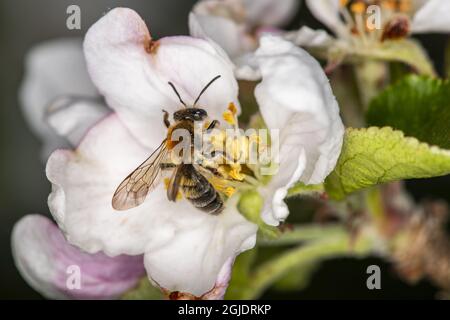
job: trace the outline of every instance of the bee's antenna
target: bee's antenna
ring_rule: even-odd
[[[168,83],[172,88],[175,93],[179,99],[179,100],[184,107],[187,108],[187,106],[183,100],[182,99],[175,86],[172,82],[168,82]]]
[[[219,75],[215,77],[204,87],[195,101],[193,105],[194,108],[195,106],[203,94],[209,87],[211,85],[218,79],[222,76],[220,75]]]

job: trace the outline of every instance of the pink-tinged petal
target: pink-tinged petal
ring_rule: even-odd
[[[412,24],[412,33],[431,33],[435,32],[442,33],[450,33],[450,1],[446,0],[429,0],[420,6],[420,7],[413,17]]]
[[[90,80],[86,67],[80,39],[59,39],[43,43],[33,48],[27,55],[25,63],[25,74],[19,93],[19,97],[25,118],[32,129],[43,141],[44,145],[42,153],[45,160],[54,149],[68,145],[65,138],[59,136],[50,128],[45,120],[45,114],[50,104],[58,97],[67,95],[95,97],[99,94]]]
[[[168,37],[156,41],[152,39],[145,23],[134,10],[123,8],[116,8],[109,12],[90,28],[85,37],[84,49],[90,74],[96,86],[105,97],[108,104],[116,111],[135,137],[148,147],[155,147],[161,142],[166,131],[162,120],[162,109],[172,112],[182,107],[175,94],[167,82],[172,81],[187,104],[192,104],[205,85],[215,76],[221,75],[221,78],[208,89],[197,104],[206,109],[211,118],[220,118],[223,111],[231,101],[237,103],[238,86],[233,76],[232,64],[223,54],[219,52],[207,41],[190,37]]]
[[[142,256],[120,256],[111,258],[101,253],[91,255],[83,252],[67,243],[62,233],[55,224],[43,216],[37,215],[28,215],[20,220],[15,226],[12,233],[12,241],[13,255],[18,269],[26,281],[37,291],[48,298],[59,299],[110,299],[117,298],[135,286],[145,273]],[[79,282],[72,277],[79,275]]]
[[[287,24],[296,13],[301,1],[299,0],[242,0],[246,13],[246,19],[251,25],[258,26],[282,26]]]
[[[202,296],[202,299],[207,300],[223,300],[230,281],[231,280],[232,268],[236,257],[230,257],[225,263],[222,267],[217,278],[213,289],[208,292]]]
[[[333,170],[340,153],[344,131],[344,127],[340,118],[338,105],[332,91],[328,80],[319,63],[305,51],[291,43],[278,37],[266,36],[261,39],[261,45],[256,53],[262,76],[262,81],[255,90],[255,95],[268,128],[279,130],[280,148],[280,168],[264,191],[269,195],[274,194],[268,199],[263,216],[267,223],[277,225],[279,220],[283,220],[288,213],[287,208],[282,200],[293,183],[300,181],[306,184],[317,184],[323,182],[327,175]]]
[[[195,208],[186,199],[175,202],[168,201],[164,184],[160,183],[147,197],[146,201],[138,207],[125,211],[115,211],[111,205],[112,195],[123,178],[143,161],[151,152],[136,142],[117,116],[111,115],[91,129],[75,151],[60,150],[53,153],[47,164],[47,175],[52,184],[52,192],[49,198],[49,206],[52,214],[65,234],[69,242],[91,253],[102,251],[109,255],[129,254],[133,255],[145,253],[145,263],[149,276],[162,287],[173,291],[177,290],[201,295],[213,287],[218,274],[226,259],[254,246],[257,229],[255,225],[247,221],[237,212],[235,204],[226,204],[226,210],[218,216],[209,215]]]

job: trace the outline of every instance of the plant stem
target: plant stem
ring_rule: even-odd
[[[385,62],[373,60],[369,60],[355,64],[355,76],[356,76],[360,99],[363,105],[365,110],[367,110],[369,104],[372,99],[379,93],[382,88],[384,83],[387,78],[388,72],[387,64]]]
[[[315,224],[295,226],[293,230],[286,231],[282,233],[278,238],[274,239],[261,239],[258,243],[258,245],[263,246],[278,246],[298,244],[303,242],[314,241],[324,239],[331,236],[340,235],[345,232],[343,226],[336,224],[324,226],[319,225]]]
[[[351,237],[343,228],[341,231],[320,241],[311,242],[301,247],[290,250],[271,260],[263,264],[249,277],[249,281],[246,286],[246,289],[241,292],[239,299],[256,299],[273,283],[290,270],[304,264],[310,263],[341,256],[363,256],[370,253],[372,246],[372,241],[362,235],[361,238],[357,239],[353,242]]]

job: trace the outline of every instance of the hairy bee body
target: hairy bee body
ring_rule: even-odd
[[[220,213],[223,209],[223,201],[221,197],[214,187],[202,173],[198,171],[193,164],[183,163],[178,165],[174,175],[170,182],[171,187],[168,190],[168,199],[171,201],[176,201],[178,190],[180,190],[186,199],[192,203],[197,208],[207,213],[215,215]],[[190,134],[193,142],[194,136],[194,122],[204,120],[207,116],[206,110],[198,108],[188,108],[177,111],[174,115],[175,123],[168,128],[167,138],[168,148],[170,150],[174,148],[178,141],[173,142],[172,138],[172,134],[175,130],[182,129],[187,130]]]
[[[216,215],[222,212],[223,208],[224,208],[223,201],[219,194],[210,182],[199,172],[195,168],[192,164],[183,164],[179,171],[182,178],[180,181],[180,187],[185,198],[191,202],[198,209],[210,214]]]
[[[171,179],[169,179],[167,189],[167,196],[169,201],[177,201],[177,197],[180,192],[197,208],[210,214],[217,215],[223,210],[224,204],[220,194],[208,180],[205,176],[209,176],[210,172],[204,168],[190,163],[180,162],[171,162],[169,158],[178,143],[182,141],[174,141],[173,136],[175,131],[179,129],[183,129],[188,131],[191,137],[191,151],[193,151],[194,131],[194,123],[197,121],[204,121],[208,116],[207,112],[203,109],[194,107],[207,88],[216,80],[220,78],[220,75],[212,79],[202,90],[192,106],[188,107],[181,98],[174,85],[169,82],[184,108],[177,111],[173,114],[174,124],[170,123],[168,112],[163,110],[164,116],[163,121],[168,130],[166,138],[156,150],[140,165],[123,180],[117,188],[112,199],[112,207],[117,210],[127,210],[138,206],[143,203],[148,193],[155,188],[158,183],[162,170],[173,170]],[[219,121],[213,119],[206,130],[212,129]]]

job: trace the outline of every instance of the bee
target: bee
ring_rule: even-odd
[[[193,138],[194,132],[194,122],[205,120],[208,116],[206,110],[196,107],[199,100],[208,87],[222,76],[219,75],[214,78],[203,88],[192,106],[188,107],[182,99],[175,86],[170,82],[168,83],[172,88],[181,103],[184,107],[173,114],[174,124],[170,123],[168,112],[163,110],[164,114],[163,119],[164,123],[167,128],[167,136],[156,150],[140,165],[123,180],[117,188],[112,199],[112,207],[116,210],[127,210],[138,206],[142,204],[149,193],[155,188],[159,181],[163,170],[173,169],[167,188],[167,196],[168,200],[175,202],[180,191],[186,199],[190,201],[195,207],[207,213],[215,215],[220,214],[224,207],[224,202],[220,194],[214,187],[207,177],[216,174],[199,164],[184,163],[176,164],[172,162],[168,161],[168,156],[176,144],[172,140],[172,133],[177,129],[187,129]],[[211,130],[220,122],[213,120],[205,130]]]

